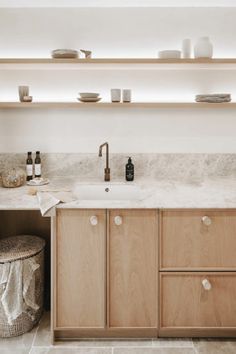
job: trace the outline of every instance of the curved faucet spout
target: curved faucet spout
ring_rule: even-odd
[[[103,147],[106,147],[106,166],[104,170],[104,180],[106,181],[110,181],[110,176],[109,159],[109,146],[108,142],[106,142],[102,144],[99,147],[99,157],[102,157],[102,153]]]

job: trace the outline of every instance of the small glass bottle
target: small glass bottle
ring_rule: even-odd
[[[26,169],[27,181],[29,181],[33,179],[33,165],[32,152],[28,152],[27,154],[26,165]]]
[[[36,151],[35,164],[35,177],[41,177],[41,164],[40,151]]]

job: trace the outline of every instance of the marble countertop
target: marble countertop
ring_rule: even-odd
[[[104,209],[127,208],[156,208],[160,209],[165,208],[236,208],[236,178],[221,179],[219,178],[206,180],[202,182],[193,181],[188,183],[172,181],[137,180],[128,184],[139,186],[145,193],[145,197],[141,200],[122,200],[118,201],[110,200],[78,200],[68,203],[63,203],[58,206],[60,208],[100,208]],[[39,210],[39,205],[36,195],[30,195],[30,191],[35,187],[23,186],[13,189],[0,187],[0,210]],[[98,181],[78,181],[72,178],[53,178],[47,186],[36,187],[40,191],[51,190],[63,190],[74,191],[77,184],[80,183],[88,185],[88,189],[91,184],[102,183],[106,186],[106,182]],[[110,184],[117,183],[125,184],[125,182],[120,181],[111,181]]]

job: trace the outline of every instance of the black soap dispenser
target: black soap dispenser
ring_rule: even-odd
[[[126,181],[133,181],[134,179],[134,163],[133,165],[132,160],[130,156],[128,159],[128,163],[126,165]]]

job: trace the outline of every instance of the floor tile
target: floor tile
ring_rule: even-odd
[[[152,347],[152,340],[149,339],[145,340],[146,339],[142,340],[136,339],[138,340],[129,339],[131,340],[86,340],[72,341],[62,342],[60,341],[56,343],[56,346],[61,347],[59,346],[68,347],[94,347],[92,348],[99,347],[148,347]]]
[[[20,350],[21,350],[23,354],[25,350],[29,350],[31,348],[36,332],[36,327],[29,332],[28,332],[20,336],[8,338],[0,338],[0,353],[2,354],[6,354],[11,353],[10,350],[13,350],[17,348],[17,353],[21,354]],[[16,350],[15,353],[16,354]]]
[[[153,339],[153,346],[156,347],[193,347],[193,343],[192,339],[188,338],[184,339],[184,338],[177,339],[179,338],[156,338],[158,339]]]
[[[192,341],[196,350],[197,354],[235,354],[236,352],[236,341],[232,340],[216,339],[196,339]]]
[[[39,325],[35,338],[33,345],[35,346],[39,346],[46,347],[51,345],[51,339],[50,320],[50,312],[45,312],[39,324]]]
[[[153,348],[115,348],[113,352],[113,354],[196,354],[194,350],[194,348],[166,348],[157,347]]]
[[[3,354],[29,354],[30,350],[31,349],[20,349],[14,348],[16,349],[11,348],[13,349],[0,349],[0,353]]]
[[[65,347],[61,348],[49,347],[51,348],[45,347],[47,348],[39,347],[34,347],[30,352],[30,354],[112,354],[112,349],[110,348],[63,348]]]

